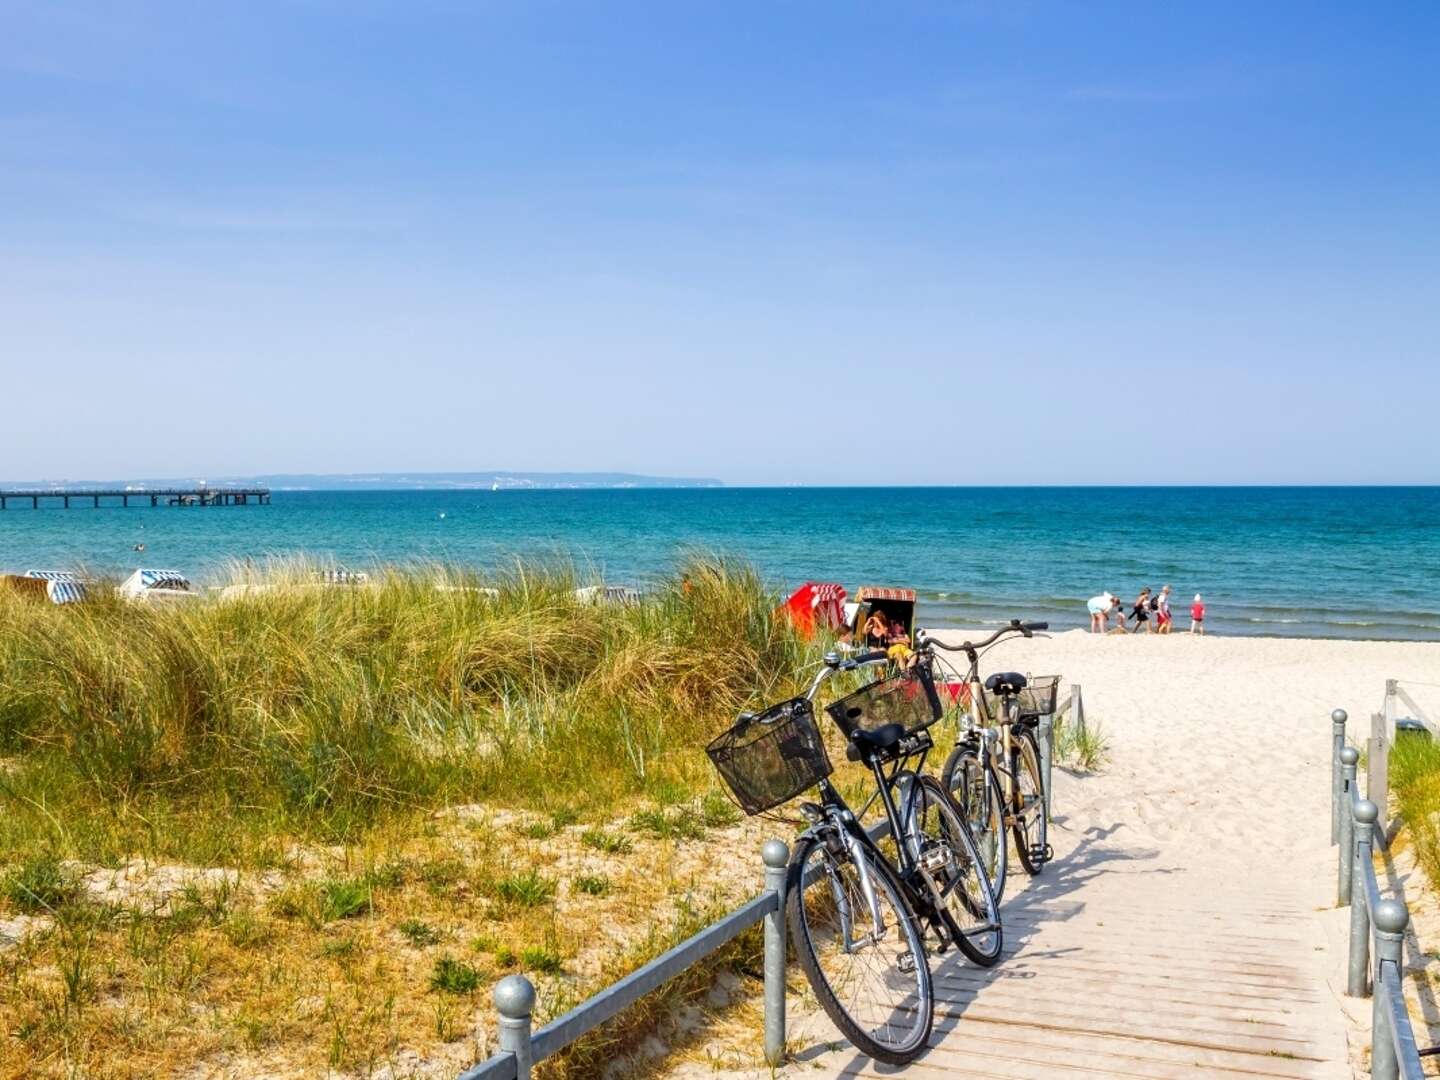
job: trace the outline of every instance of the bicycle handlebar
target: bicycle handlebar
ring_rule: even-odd
[[[1008,625],[998,630],[983,641],[973,643],[968,641],[955,645],[949,645],[925,634],[924,645],[933,646],[949,652],[963,651],[968,653],[988,646],[1006,634],[1019,633],[1028,639],[1034,632],[1047,630],[1049,626],[1048,622],[1023,622],[1018,619],[1012,619]]]

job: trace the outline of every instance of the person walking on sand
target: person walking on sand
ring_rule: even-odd
[[[1155,601],[1156,621],[1156,633],[1164,635],[1171,634],[1173,627],[1173,618],[1170,603],[1171,585],[1165,584]]]
[[[1191,620],[1190,633],[1204,636],[1205,631],[1204,627],[1205,607],[1200,593],[1196,593],[1191,608]]]
[[[1087,606],[1090,616],[1090,629],[1092,633],[1106,633],[1108,614],[1119,600],[1106,590],[1088,601]]]
[[[1149,632],[1150,587],[1142,588],[1132,607],[1131,616],[1135,623],[1134,633]]]

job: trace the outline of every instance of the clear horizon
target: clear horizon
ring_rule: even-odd
[[[1434,414],[1440,384],[1440,147],[1431,135],[1440,95],[1432,69],[1440,12],[1434,5],[1209,4],[913,2],[850,10],[812,2],[708,8],[501,2],[474,9],[437,0],[336,5],[299,0],[203,10],[166,0],[115,7],[88,0],[60,7],[0,0],[8,33],[0,43],[0,354],[9,394],[0,461],[11,476],[211,476],[261,474],[467,471],[465,461],[507,461],[509,471],[607,471],[718,478],[733,486],[1108,486],[1431,485],[1440,481]]]

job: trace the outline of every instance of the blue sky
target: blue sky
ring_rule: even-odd
[[[732,482],[1440,482],[1440,78],[1440,6],[1427,3],[787,3],[307,2],[226,4],[0,3],[0,371],[9,401],[0,430],[0,475],[17,478],[485,468],[622,470],[718,476]]]

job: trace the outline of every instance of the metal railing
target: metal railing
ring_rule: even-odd
[[[460,1080],[530,1080],[533,1064],[558,1052],[730,942],[758,923],[764,922],[764,1055],[769,1064],[777,1064],[783,1055],[785,1024],[785,965],[786,953],[784,911],[789,848],[782,841],[770,839],[761,848],[764,871],[764,890],[747,903],[533,1033],[532,1015],[536,999],[535,988],[524,975],[510,975],[498,982],[492,995],[498,1013],[497,1038],[500,1052],[461,1075]]]
[[[1381,898],[1373,858],[1373,842],[1383,831],[1378,803],[1359,796],[1356,780],[1359,752],[1345,741],[1346,712],[1337,708],[1332,714],[1332,842],[1338,846],[1337,897],[1339,906],[1350,906],[1347,982],[1347,994],[1361,998],[1373,995],[1371,1069],[1372,1080],[1419,1080],[1424,1074],[1403,992],[1404,932],[1410,918],[1404,900]]]
[[[531,1031],[537,992],[528,978],[520,974],[504,977],[494,988],[499,1052],[460,1075],[459,1080],[530,1080],[533,1064],[555,1054],[715,952],[764,920],[764,1058],[772,1067],[783,1060],[786,1025],[785,976],[787,952],[784,916],[789,848],[781,840],[768,840],[761,848],[765,888],[752,900],[541,1028]],[[1080,687],[1077,683],[1052,716],[1041,717],[1038,727],[1047,819],[1050,813],[1054,723],[1069,710],[1072,722],[1083,728],[1085,722]],[[871,837],[878,840],[889,831],[887,820],[869,828]]]

